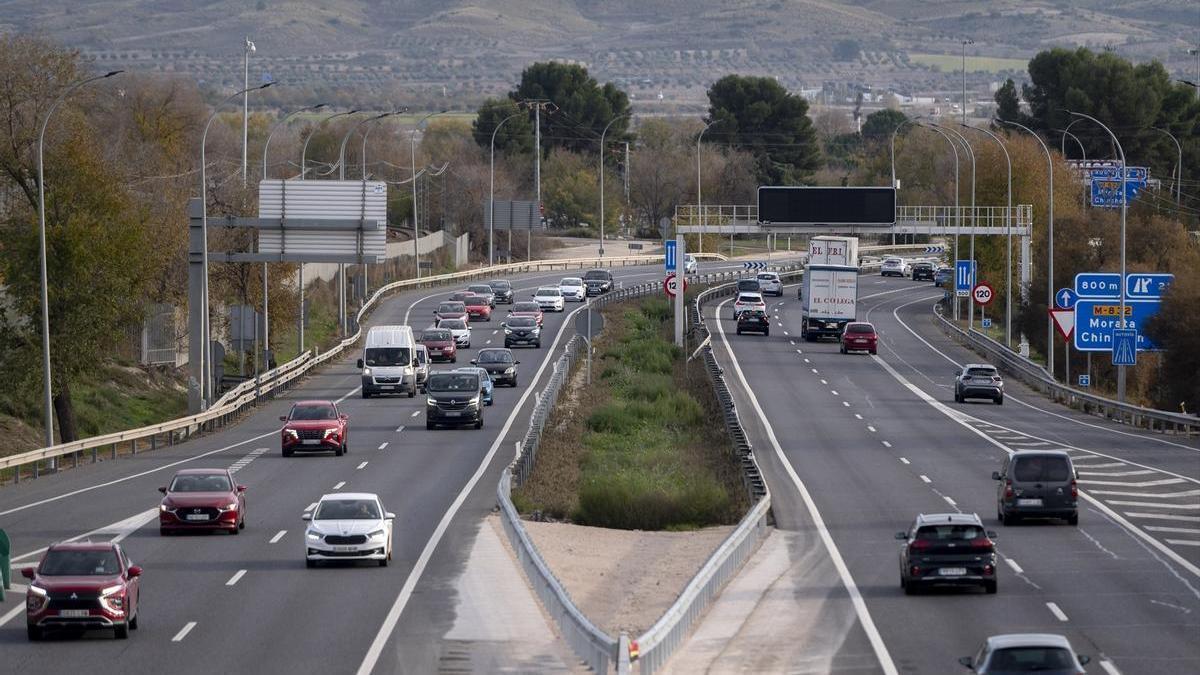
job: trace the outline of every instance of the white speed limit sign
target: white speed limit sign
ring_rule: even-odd
[[[990,304],[994,298],[995,292],[991,286],[985,282],[981,282],[972,288],[972,297],[975,303],[982,306]]]

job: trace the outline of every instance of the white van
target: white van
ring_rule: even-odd
[[[391,325],[370,327],[366,339],[363,356],[356,364],[362,372],[362,398],[370,398],[373,394],[406,392],[410,398],[415,396],[418,387],[416,371],[418,364],[415,348],[415,341],[412,329],[408,326]]]

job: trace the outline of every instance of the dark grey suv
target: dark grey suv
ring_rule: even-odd
[[[955,384],[954,399],[956,403],[962,403],[969,398],[984,398],[991,399],[996,405],[1002,405],[1004,396],[1004,385],[1003,380],[998,371],[994,366],[987,364],[966,364],[962,369],[955,371]]]
[[[465,372],[432,372],[427,378],[425,388],[427,396],[426,415],[426,429],[433,429],[440,424],[447,425],[472,425],[476,430],[483,427],[483,395],[481,379],[477,374]]]
[[[900,552],[900,585],[909,596],[931,586],[982,586],[988,594],[997,593],[997,556],[993,540],[997,534],[986,529],[976,514],[942,513],[918,515],[908,530],[897,533],[895,538],[903,542]]]
[[[496,386],[503,384],[513,387],[517,386],[518,378],[516,366],[521,362],[515,359],[510,349],[506,348],[486,348],[479,351],[476,359],[471,360],[471,364],[484,368],[491,377]]]
[[[1025,450],[1016,452],[1006,459],[1000,471],[993,472],[992,478],[1000,482],[997,499],[997,514],[1002,524],[1007,525],[1013,524],[1024,518],[1063,518],[1071,525],[1078,525],[1078,498],[1077,475],[1069,456],[1065,451],[1053,450]]]

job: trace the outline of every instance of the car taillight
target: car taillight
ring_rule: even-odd
[[[910,573],[911,576],[919,576],[921,569],[919,566],[911,566]]]
[[[910,545],[910,549],[914,551],[922,551],[931,548],[933,544],[927,540],[918,540],[913,541]]]
[[[970,548],[974,551],[990,551],[994,550],[994,544],[989,538],[984,538],[970,541]]]
[[[990,576],[994,574],[994,570],[993,566],[989,564],[983,567],[983,572],[985,576]]]
[[[995,376],[996,377],[992,377],[992,381],[995,382],[1001,382],[1002,378]]]
[[[1006,480],[1005,487],[1005,491],[1004,495],[1005,499],[1011,499],[1014,495],[1014,493],[1011,480]]]
[[[1078,494],[1077,481],[1072,478],[1070,486],[1071,493],[1071,497],[1074,501],[1078,499]]]

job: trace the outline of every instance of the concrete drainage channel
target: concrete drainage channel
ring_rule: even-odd
[[[700,293],[690,311],[692,338],[700,343],[707,372],[724,414],[725,425],[741,464],[744,483],[753,506],[682,591],[674,604],[645,633],[632,639],[625,633],[615,637],[604,633],[578,609],[532,543],[511,500],[512,485],[521,485],[528,477],[536,462],[541,432],[577,357],[585,354],[586,342],[578,335],[568,342],[563,354],[556,360],[551,378],[538,397],[524,440],[519,444],[515,460],[502,474],[496,490],[502,524],[526,575],[547,612],[552,616],[565,640],[585,664],[598,673],[631,673],[634,666],[630,648],[636,646],[638,671],[644,674],[654,673],[665,664],[725,584],[757,548],[767,532],[771,500],[722,373],[713,355],[702,313],[702,302],[734,293],[736,275],[728,273],[695,277],[691,282],[706,285],[719,284]],[[616,291],[592,302],[598,306],[661,293],[661,284],[651,283]],[[794,268],[780,268],[781,273],[794,274]]]

